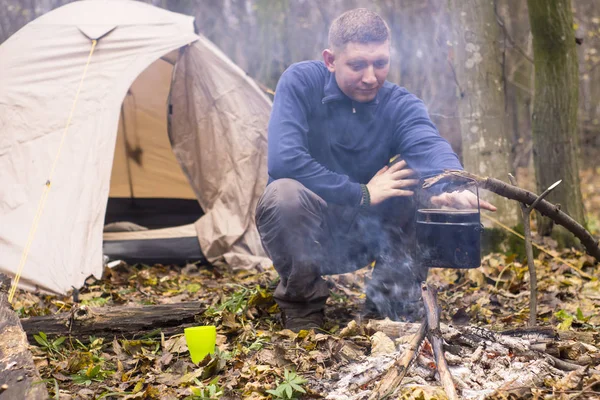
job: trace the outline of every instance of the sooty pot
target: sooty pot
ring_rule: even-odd
[[[480,212],[476,210],[421,209],[417,211],[416,226],[417,250],[417,260],[424,266],[438,268],[476,268],[480,266],[481,259],[480,250],[480,236],[482,228],[480,221]]]

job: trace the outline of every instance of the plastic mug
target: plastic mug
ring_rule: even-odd
[[[214,353],[216,341],[216,326],[197,326],[197,327],[184,328],[184,335],[190,354],[193,363],[196,364],[203,360],[207,354],[211,354]]]

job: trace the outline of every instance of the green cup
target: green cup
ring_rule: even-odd
[[[197,326],[197,327],[184,328],[184,335],[191,357],[193,363],[196,364],[203,360],[207,354],[211,354],[214,353],[216,340],[216,326]]]

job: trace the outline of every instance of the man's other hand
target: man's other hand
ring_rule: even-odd
[[[477,209],[477,196],[473,193],[467,190],[457,192],[443,193],[436,196],[432,196],[430,200],[433,205],[437,207],[449,207],[457,209]],[[481,209],[492,211],[497,211],[496,207],[488,202],[481,199],[479,201]]]
[[[366,185],[370,195],[371,205],[376,205],[381,203],[389,198],[396,197],[408,197],[414,194],[413,188],[419,183],[418,179],[414,179],[415,173],[411,168],[410,170],[403,159],[389,167],[387,166],[378,171],[376,175]]]

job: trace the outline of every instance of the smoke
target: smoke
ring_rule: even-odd
[[[321,248],[325,251],[324,256],[315,251],[313,262],[320,264],[322,275],[331,275],[355,271],[375,261],[375,267],[365,289],[367,298],[365,308],[367,312],[375,312],[381,316],[396,320],[414,320],[422,317],[422,308],[420,283],[426,279],[428,270],[418,261],[416,245],[414,216],[415,210],[414,202],[405,198],[391,199],[372,210],[360,212],[350,216],[333,212],[333,219],[338,224],[330,226],[330,242],[323,242]]]

